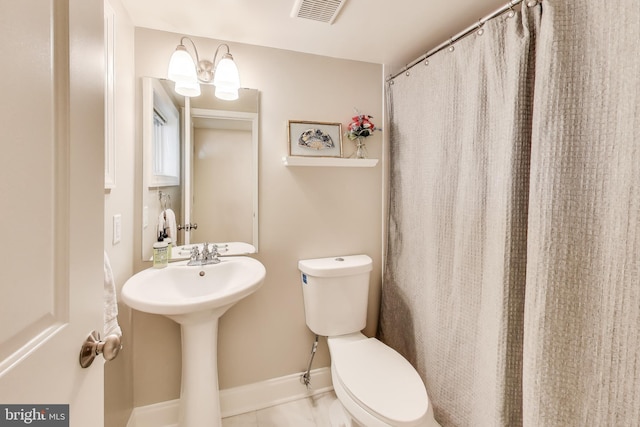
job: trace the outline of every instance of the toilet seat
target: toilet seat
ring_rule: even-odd
[[[414,426],[419,424],[427,413],[429,404],[425,387],[420,377],[411,364],[398,353],[375,338],[369,338],[342,343],[335,346],[332,352],[332,363],[336,376],[349,396],[363,408],[387,424],[395,426]]]

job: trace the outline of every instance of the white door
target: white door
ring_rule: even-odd
[[[0,56],[1,60],[0,83],[0,264],[0,405],[18,404],[23,407],[23,417],[30,417],[30,405],[69,405],[68,426],[103,426],[103,358],[97,359],[89,369],[81,369],[78,360],[81,344],[91,330],[102,331],[103,254],[104,100],[103,8],[101,0],[0,0]],[[57,410],[38,410],[38,416],[61,418]],[[0,409],[0,426],[6,417],[20,416]],[[39,426],[38,417],[30,426]]]

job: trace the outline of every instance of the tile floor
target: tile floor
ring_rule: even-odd
[[[222,419],[222,427],[331,427],[329,416],[329,408],[331,404],[336,398],[335,393],[331,391],[311,397],[286,403],[276,406],[230,417]]]

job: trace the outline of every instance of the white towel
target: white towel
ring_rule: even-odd
[[[173,245],[177,245],[177,226],[175,212],[171,209],[164,209],[164,227],[166,228],[167,234],[172,240]]]
[[[117,297],[113,275],[108,256],[105,250],[104,255],[104,324],[103,337],[106,337],[112,334],[122,336],[122,332],[117,319],[118,314]]]

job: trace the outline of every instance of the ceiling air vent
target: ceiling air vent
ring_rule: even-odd
[[[348,0],[296,0],[291,15],[293,17],[304,18],[332,24],[335,20],[344,4]]]

